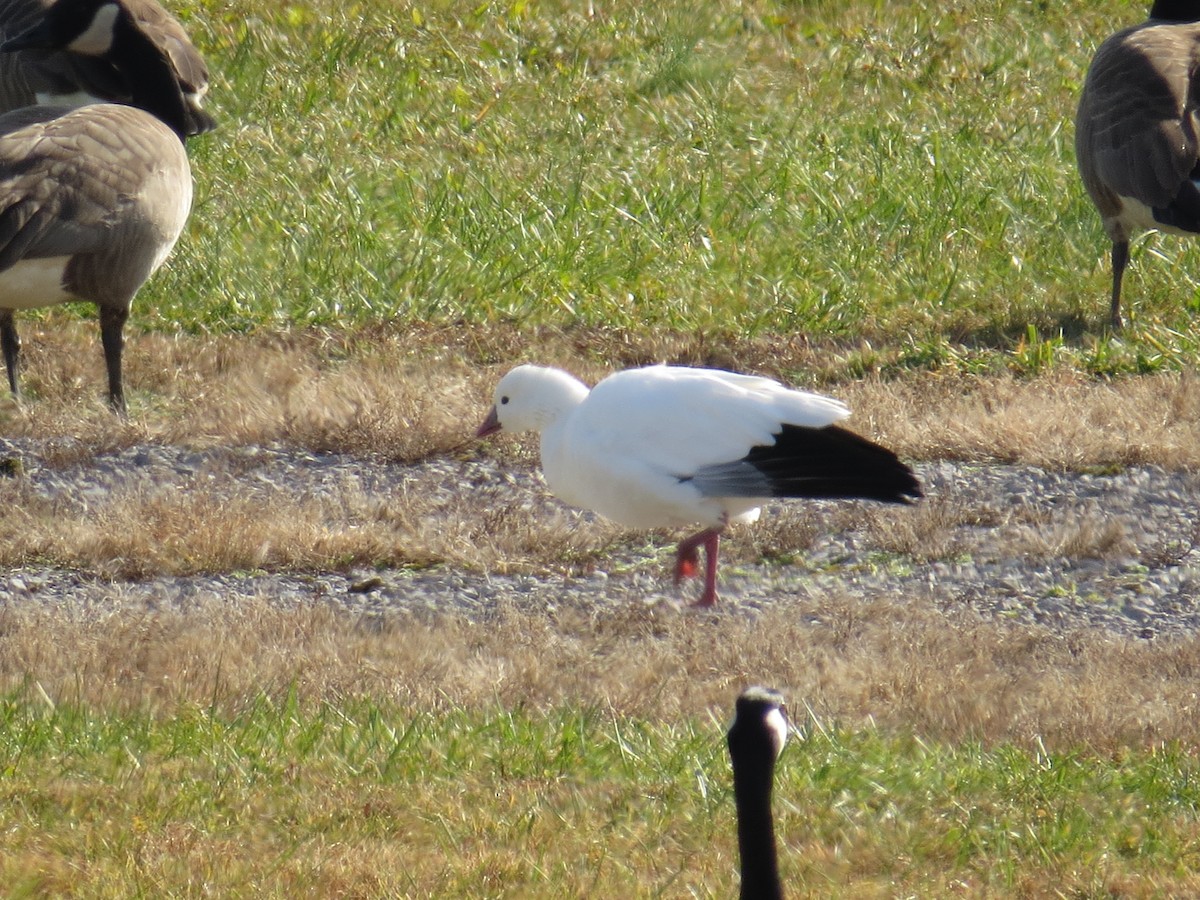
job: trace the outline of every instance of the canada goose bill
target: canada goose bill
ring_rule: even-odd
[[[1200,4],[1192,0],[1155,0],[1147,21],[1118,31],[1099,46],[1088,71],[1076,115],[1076,155],[1082,181],[1099,212],[1112,247],[1111,329],[1122,328],[1120,306],[1123,274],[1129,259],[1129,240],[1136,231],[1150,229],[1185,235],[1200,234],[1200,120],[1200,113],[1193,99],[1200,90],[1200,79],[1194,61],[1200,53]]]
[[[778,691],[755,685],[743,691],[736,701],[735,717],[726,737],[733,774],[741,874],[740,900],[781,900],[783,892],[778,870],[776,841],[771,806],[775,765],[787,739],[788,727],[783,697]]]
[[[112,408],[124,415],[126,408],[122,376],[123,329],[136,291],[167,257],[186,223],[192,199],[192,179],[183,141],[190,125],[185,100],[167,56],[141,31],[123,0],[60,0],[32,28],[0,45],[0,54],[30,48],[96,53],[130,83],[132,105],[101,103],[72,109],[32,106],[0,115],[0,342],[12,394],[19,396],[19,343],[13,312],[77,299],[97,304]]]
[[[34,104],[73,107],[96,102],[131,103],[132,89],[126,76],[102,55],[89,55],[71,50],[42,48],[10,53],[0,58],[0,113]],[[215,121],[201,106],[209,85],[207,66],[180,23],[155,0],[123,0],[123,5],[144,35],[168,58],[185,98],[189,118],[187,135],[204,133],[215,128]],[[43,19],[53,0],[0,0],[0,36],[9,37],[22,33]]]

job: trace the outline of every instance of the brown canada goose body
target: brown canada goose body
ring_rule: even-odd
[[[183,144],[166,125],[142,110],[115,104],[97,104],[71,110],[35,106],[0,116],[0,304],[9,309],[37,308],[73,299],[126,308],[138,288],[166,258],[185,225],[192,197],[190,170]],[[42,285],[41,271],[50,276]]]
[[[106,59],[65,50],[30,50],[0,54],[0,113],[37,103],[50,106],[77,106],[93,102],[131,103],[132,92],[126,78]],[[125,0],[124,4],[140,29],[168,58],[185,97],[190,119],[187,133],[191,135],[211,130],[215,123],[200,107],[209,85],[209,73],[206,64],[179,21],[155,0]],[[0,40],[14,37],[39,21],[53,4],[53,0],[0,0]]]
[[[0,341],[13,394],[18,395],[19,348],[13,312],[77,299],[97,303],[108,376],[110,405],[122,413],[125,408],[121,367],[123,328],[135,293],[168,256],[185,225],[192,199],[192,179],[183,141],[188,122],[184,99],[165,59],[115,0],[61,0],[58,5],[84,11],[69,26],[90,31],[109,29],[112,36],[104,55],[134,84],[133,106],[96,103],[72,109],[34,106],[0,115]],[[42,25],[6,43],[3,48],[78,43],[79,30],[65,37]]]
[[[1076,153],[1081,179],[1098,210],[1112,245],[1113,276],[1110,321],[1113,328],[1121,328],[1120,303],[1122,276],[1128,261],[1129,238],[1138,230],[1153,229],[1179,234],[1200,234],[1200,171],[1200,113],[1198,105],[1200,50],[1200,3],[1158,1],[1146,22],[1125,29],[1108,38],[1097,51],[1088,72],[1076,116]]]

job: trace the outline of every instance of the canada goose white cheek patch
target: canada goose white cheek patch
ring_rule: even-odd
[[[98,8],[88,28],[67,45],[72,50],[81,54],[98,56],[108,53],[112,45],[115,20],[120,12],[116,3],[108,3]]]
[[[63,274],[70,257],[62,256],[50,258],[22,260],[0,274],[0,306],[7,309],[31,309],[54,305],[74,299],[63,287]]]
[[[772,736],[772,741],[775,747],[775,756],[779,755],[786,743],[788,734],[788,726],[785,716],[779,708],[772,708],[765,717],[765,723]]]

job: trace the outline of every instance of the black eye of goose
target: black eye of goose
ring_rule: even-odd
[[[500,400],[501,405],[505,405],[509,403],[509,397],[507,396],[503,396]]]

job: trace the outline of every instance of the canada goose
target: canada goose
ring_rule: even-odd
[[[744,900],[781,900],[783,893],[778,871],[777,852],[771,805],[775,764],[785,744],[788,731],[783,698],[779,692],[760,686],[746,688],[737,699],[735,717],[726,737],[732,766],[737,820],[741,878],[740,897]]]
[[[1128,261],[1130,236],[1139,229],[1154,229],[1183,235],[1200,233],[1200,114],[1197,107],[1200,85],[1196,62],[1200,49],[1200,4],[1193,0],[1155,0],[1147,21],[1112,34],[1097,50],[1088,72],[1076,116],[1076,154],[1082,180],[1100,214],[1112,247],[1111,328],[1121,328],[1120,299],[1123,274]]]
[[[102,103],[72,109],[32,106],[0,115],[0,340],[12,393],[18,395],[19,345],[13,312],[76,299],[97,303],[112,408],[125,413],[121,362],[124,326],[135,292],[166,258],[186,223],[192,197],[191,173],[183,144],[189,121],[183,96],[165,53],[139,28],[122,0],[59,0],[36,26],[0,45],[0,52],[28,49],[68,49],[101,57],[121,72],[131,86],[133,106]]]
[[[502,429],[517,432],[532,430],[541,433],[541,463],[546,484],[561,500],[634,528],[671,527],[702,523],[705,529],[679,543],[674,581],[696,574],[701,546],[706,550],[705,584],[697,606],[712,606],[717,602],[716,575],[719,536],[727,524],[755,521],[765,500],[772,497],[863,498],[902,504],[922,495],[917,479],[894,453],[834,424],[850,412],[837,400],[790,389],[769,379],[716,370],[659,365],[622,371],[607,377],[592,389],[562,370],[522,364],[503,376],[495,390],[494,404],[476,435],[481,437]]]
[[[72,107],[94,102],[130,103],[133,92],[124,75],[107,59],[63,50],[30,50],[0,55],[0,113],[34,104]],[[182,25],[155,0],[125,0],[124,5],[142,32],[167,54],[184,94],[189,116],[188,135],[199,134],[215,128],[215,121],[200,107],[210,81],[206,64],[190,40]],[[0,37],[11,37],[26,30],[43,17],[54,0],[0,0]]]

